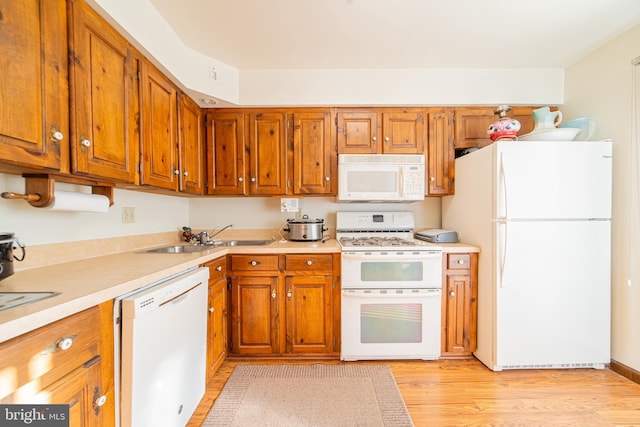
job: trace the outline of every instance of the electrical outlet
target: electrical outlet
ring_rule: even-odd
[[[133,207],[123,207],[122,210],[122,222],[123,224],[128,223],[135,223],[135,208]]]

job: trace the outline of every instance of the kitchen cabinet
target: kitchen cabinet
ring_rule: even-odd
[[[249,191],[250,195],[287,195],[287,147],[286,114],[279,112],[250,112],[249,116]]]
[[[175,191],[179,189],[180,175],[179,166],[177,100],[178,89],[169,79],[151,64],[144,62],[142,66],[141,80],[142,106],[142,126],[143,132],[141,148],[142,173],[140,179],[141,184]]]
[[[210,275],[208,284],[209,288],[208,299],[208,304],[207,347],[207,382],[211,379],[226,357],[227,351],[227,264],[226,257],[221,257],[206,264],[209,270]]]
[[[140,139],[138,118],[140,114],[138,76],[140,60],[126,40],[98,15],[83,0],[69,0],[69,43],[71,134],[70,138],[71,172],[77,175],[108,179],[116,182],[138,184],[138,160]]]
[[[442,307],[441,358],[469,358],[476,349],[477,323],[477,283],[478,253],[445,253],[443,258],[444,270],[442,300]]]
[[[287,254],[283,255],[231,255],[231,326],[232,352],[237,355],[307,355],[330,354],[338,351],[334,332],[336,289],[333,268],[335,262],[333,254]]]
[[[246,195],[247,189],[244,170],[245,166],[245,131],[244,116],[243,112],[215,112],[205,114],[205,121],[207,144],[207,193],[218,195]]]
[[[428,113],[428,133],[427,156],[427,166],[426,171],[427,181],[426,185],[427,195],[444,195],[453,194],[454,190],[454,170],[455,158],[452,138],[453,120],[453,113],[452,109],[446,108],[440,109],[430,109]]]
[[[498,118],[493,112],[496,107],[455,107],[455,132],[454,147],[457,152],[469,148],[480,148],[492,143],[487,132],[488,126]],[[518,106],[512,108],[508,115],[520,121],[521,129],[517,135],[523,135],[532,131],[534,126],[533,118],[531,114],[532,110],[539,107]]]
[[[205,176],[204,172],[205,162],[205,144],[202,129],[202,112],[199,106],[190,98],[185,94],[181,92],[178,97],[179,139],[179,168],[180,174],[179,187],[179,191],[196,195],[203,195],[205,186]]]
[[[335,194],[337,190],[337,156],[333,134],[333,128],[329,110],[315,112],[293,112],[293,194],[300,195],[308,194],[321,195]]]
[[[426,121],[424,108],[407,108],[405,109],[358,109],[338,110],[336,114],[337,149],[338,153],[359,154],[377,153],[394,154],[423,154],[426,138]]]
[[[2,1],[2,37],[0,41],[0,84],[2,88],[2,101],[0,107],[0,161],[15,166],[56,171],[64,171],[69,168],[68,89],[67,77],[68,69],[67,51],[66,4],[63,0]]]
[[[5,387],[0,390],[0,403],[7,404],[30,403],[44,403],[69,404],[70,419],[69,424],[73,426],[115,426],[113,375],[113,303],[109,302],[88,309],[0,344],[0,370],[3,374]]]

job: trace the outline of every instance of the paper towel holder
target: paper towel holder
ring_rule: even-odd
[[[24,174],[25,182],[25,194],[10,192],[4,192],[0,194],[1,197],[7,199],[20,199],[25,200],[33,206],[43,208],[51,206],[54,202],[55,179],[51,175],[29,174]],[[109,199],[109,206],[114,205],[113,196],[113,186],[107,185],[98,185],[90,184],[92,187],[92,194],[97,194],[105,196]]]

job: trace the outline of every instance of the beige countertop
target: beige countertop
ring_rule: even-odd
[[[88,308],[99,304],[227,254],[332,253],[340,252],[340,247],[335,239],[324,242],[307,242],[275,241],[267,246],[235,247],[214,247],[200,252],[183,254],[144,253],[144,249],[140,249],[51,265],[20,271],[0,282],[0,292],[31,292],[54,291],[60,294],[39,301],[5,310],[0,312],[0,343],[7,340]],[[458,243],[433,246],[442,246],[445,252],[478,252],[475,247]]]

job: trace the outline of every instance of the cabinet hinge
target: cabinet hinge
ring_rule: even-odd
[[[227,281],[227,290],[231,291],[232,287],[231,281],[229,281],[231,280]]]
[[[337,116],[335,117],[334,118],[334,122],[337,127],[338,124],[338,120]]]
[[[136,72],[136,76],[138,81],[141,81],[141,73],[138,69]]]
[[[142,164],[140,163],[139,162],[137,166],[138,172],[138,173],[142,174]]]

